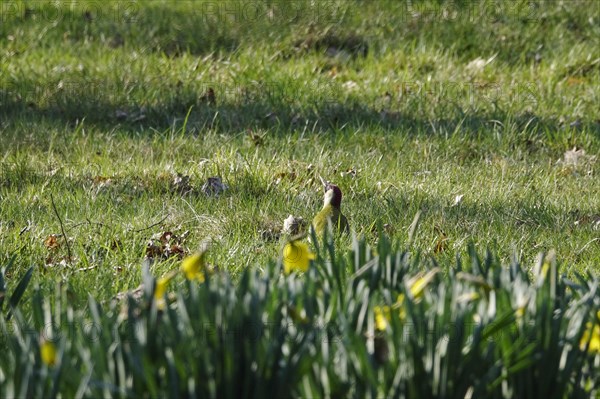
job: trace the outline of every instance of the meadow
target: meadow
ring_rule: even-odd
[[[66,301],[89,317],[90,301],[107,305],[117,295],[146,282],[146,298],[152,303],[152,279],[178,269],[182,259],[210,241],[207,263],[227,280],[199,289],[178,276],[177,287],[193,296],[176,299],[178,310],[216,292],[242,290],[245,281],[269,276],[281,286],[268,304],[273,307],[282,297],[300,295],[299,280],[278,281],[276,276],[285,239],[283,220],[290,214],[310,221],[324,201],[320,178],[336,183],[343,191],[342,209],[354,234],[337,239],[328,256],[320,252],[314,266],[339,262],[336,254],[364,253],[349,269],[360,270],[371,254],[410,253],[404,271],[392,279],[381,270],[369,271],[369,293],[360,300],[393,306],[402,280],[439,266],[436,287],[442,287],[408,313],[416,315],[427,304],[453,302],[445,290],[455,285],[458,268],[490,250],[488,266],[470,271],[500,290],[517,276],[533,285],[544,263],[556,268],[547,296],[556,299],[556,285],[574,290],[555,306],[567,312],[573,299],[578,326],[559,325],[563,345],[578,343],[598,307],[597,276],[600,269],[600,111],[600,8],[595,1],[438,2],[358,1],[151,1],[147,2],[7,1],[0,5],[0,259],[7,294],[13,291],[32,265],[31,279],[20,302],[22,322],[43,326],[44,296],[63,311]],[[352,305],[350,274],[312,271],[303,276],[309,282],[325,278],[329,285],[309,292],[339,294],[339,302],[330,307],[314,303],[315,315],[343,312],[342,304],[349,306],[347,320],[334,322],[337,329],[353,328],[353,346],[371,322],[364,321],[362,304]],[[370,375],[366,386],[352,385],[352,373],[338,377],[336,392],[387,396],[393,390],[416,393],[398,386],[394,367],[372,374],[357,356],[356,375]],[[324,380],[289,381],[279,375],[279,383],[294,385],[293,395],[334,394],[317,388]],[[470,392],[501,387],[501,397],[512,395],[497,371]],[[508,341],[500,346],[507,371],[527,366],[511,356]],[[332,360],[308,358],[325,368],[312,370],[315,376],[332,372]],[[505,278],[487,271],[490,264],[501,270],[524,270]],[[105,345],[78,352],[82,360],[104,352]],[[193,392],[231,394],[224,384]],[[221,178],[223,191],[218,193],[207,184],[212,176]],[[288,371],[301,376],[310,366],[298,365]],[[118,392],[128,396],[143,389],[134,385]],[[445,382],[427,392],[441,397]],[[587,386],[598,387],[598,381],[581,376]],[[313,355],[318,345],[297,347]],[[83,386],[82,396],[115,391],[89,391]],[[514,304],[507,300],[498,306],[508,312]],[[547,322],[538,313],[532,328]],[[3,365],[8,375],[18,362]],[[406,368],[401,376],[419,374]],[[518,324],[514,314],[504,321]],[[523,340],[523,347],[541,355]],[[77,348],[62,348],[73,356]],[[391,362],[402,363],[398,352]],[[469,387],[461,385],[462,398]]]

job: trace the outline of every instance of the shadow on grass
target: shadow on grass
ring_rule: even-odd
[[[73,10],[50,2],[10,3],[3,10],[0,42],[15,56],[37,46],[60,47],[91,42],[106,46],[108,52],[119,47],[138,52],[150,51],[176,57],[184,53],[200,57],[217,54],[231,54],[243,46],[268,47],[284,62],[311,53],[323,54],[328,61],[341,54],[349,54],[352,60],[378,52],[394,40],[410,43],[424,40],[449,51],[464,61],[497,52],[497,59],[510,65],[519,62],[535,62],[535,46],[547,36],[540,22],[568,25],[570,32],[581,40],[589,40],[583,12],[563,13],[558,7],[549,12],[528,7],[536,5],[527,3],[522,7],[494,7],[471,2],[456,2],[443,6],[436,2],[418,2],[408,7],[400,2],[384,1],[386,13],[365,2],[366,15],[386,16],[381,22],[398,29],[392,30],[381,29],[371,35],[362,27],[360,7],[350,3],[301,1],[295,2],[242,2],[181,1],[170,3],[151,2],[143,6],[134,2],[117,2],[105,7],[94,3],[77,5]],[[141,83],[136,87],[127,86],[128,75],[113,81],[98,80],[89,83],[81,80],[49,82],[21,76],[0,84],[0,115],[5,128],[14,124],[43,125],[60,128],[75,126],[85,119],[85,124],[107,131],[115,129],[139,133],[165,130],[182,126],[189,111],[188,129],[198,131],[208,129],[227,134],[253,129],[266,129],[281,132],[298,131],[310,133],[346,130],[371,129],[408,134],[444,134],[479,135],[482,130],[492,131],[499,122],[511,121],[516,126],[554,133],[569,127],[549,119],[526,110],[516,113],[502,109],[490,101],[477,110],[465,109],[448,101],[443,111],[431,105],[426,97],[418,99],[415,106],[390,111],[357,96],[351,97],[326,85],[312,89],[304,87],[307,82],[294,82],[296,88],[279,89],[288,83],[283,80],[277,83],[275,88],[247,83],[229,87],[162,81],[157,85]],[[494,24],[508,32],[499,49],[493,48],[496,42],[488,39],[486,29]],[[583,121],[576,127],[600,136],[600,123]],[[28,43],[5,39],[17,30],[31,31]],[[39,42],[33,39],[42,31]]]
[[[285,135],[291,132],[301,132],[305,134],[368,131],[411,136],[453,136],[480,139],[495,132],[514,131],[532,133],[553,137],[568,131],[587,131],[591,136],[600,137],[600,121],[560,121],[558,117],[549,119],[527,110],[517,113],[486,104],[479,110],[465,109],[450,102],[435,109],[423,98],[412,108],[394,111],[371,105],[357,97],[343,98],[335,101],[309,96],[299,101],[286,95],[278,96],[262,96],[250,95],[247,99],[233,98],[219,99],[221,92],[208,86],[206,90],[164,88],[153,105],[143,100],[113,99],[110,92],[96,93],[92,90],[86,93],[85,89],[75,94],[64,93],[38,102],[23,98],[13,92],[0,90],[0,116],[3,129],[17,129],[21,126],[41,126],[57,129],[73,129],[83,121],[85,127],[94,127],[104,131],[116,130],[142,136],[172,130],[180,130],[185,124],[187,132],[198,133],[209,130],[222,134],[234,134],[257,130],[267,130],[275,134]],[[535,143],[523,143],[531,150]]]

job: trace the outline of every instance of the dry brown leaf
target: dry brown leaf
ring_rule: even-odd
[[[183,246],[182,243],[184,236],[187,236],[187,232],[180,236],[175,235],[172,231],[166,231],[165,232],[154,235],[148,242],[146,246],[146,258],[151,259],[167,259],[174,256],[182,258],[188,253]]]
[[[437,227],[435,227],[436,232],[437,230],[438,236],[434,249],[434,253],[438,254],[439,253],[446,251],[448,247],[448,242],[449,238],[441,228]]]
[[[183,257],[184,253],[185,255],[185,251],[183,248],[180,244],[172,244],[169,248],[168,252],[169,256],[176,256]]]
[[[55,234],[51,234],[44,240],[44,244],[47,249],[49,250],[53,250],[58,248],[62,245],[61,244],[58,239],[58,238],[62,236]]]
[[[297,176],[297,174],[293,170],[290,172],[280,172],[278,173],[274,176],[275,184],[279,184],[285,179],[287,179],[291,181],[295,180]]]
[[[146,246],[146,257],[149,258],[158,258],[162,257],[163,247],[162,245],[158,245],[153,242],[154,241],[149,241]]]
[[[174,236],[172,232],[170,231],[165,231],[167,232],[163,232],[160,237],[159,240],[163,245],[168,243]]]
[[[112,183],[112,179],[108,177],[102,176],[95,176],[92,180],[92,184],[95,186],[103,185],[107,185]]]
[[[68,256],[64,255],[62,256],[55,253],[52,253],[46,257],[45,260],[45,267],[51,268],[52,267],[68,267],[73,262],[69,262]]]
[[[361,170],[357,170],[353,168],[350,168],[345,171],[343,171],[340,173],[341,177],[348,177],[355,178],[356,176]]]
[[[585,79],[580,78],[571,76],[572,77],[568,77],[566,82],[568,86],[583,84],[586,82]]]

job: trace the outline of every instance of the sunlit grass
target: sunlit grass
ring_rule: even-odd
[[[372,241],[379,226],[395,239],[406,243],[415,213],[422,211],[421,222],[410,248],[446,261],[464,253],[470,241],[481,249],[492,247],[506,262],[513,254],[525,262],[554,247],[567,272],[599,269],[600,187],[598,180],[599,131],[597,108],[599,92],[598,15],[586,2],[550,3],[539,9],[495,8],[495,13],[478,19],[466,18],[470,9],[453,8],[458,18],[410,11],[394,2],[363,3],[333,2],[318,15],[307,4],[290,27],[286,8],[271,10],[275,18],[224,19],[198,7],[198,2],[155,1],[148,4],[115,2],[99,11],[79,3],[63,8],[60,17],[50,17],[54,3],[37,2],[27,13],[25,2],[17,2],[19,13],[0,24],[2,51],[0,198],[0,264],[16,254],[17,276],[31,264],[38,265],[34,280],[49,289],[59,280],[68,281],[83,301],[90,290],[101,299],[137,286],[148,240],[167,231],[186,236],[181,247],[193,253],[208,236],[214,240],[213,263],[236,274],[245,268],[261,266],[281,249],[278,233],[289,213],[310,221],[323,202],[319,176],[337,183],[344,193],[342,207],[352,229]],[[50,201],[51,194],[63,219],[74,259],[65,263],[66,243],[51,251],[43,245],[47,236],[62,232]],[[221,177],[230,188],[217,198],[202,194],[202,186],[212,175]],[[185,194],[173,183],[178,173],[189,178],[190,192]],[[153,266],[159,273],[170,269],[177,258],[158,260]],[[586,151],[576,162],[565,162],[565,152],[574,148]]]

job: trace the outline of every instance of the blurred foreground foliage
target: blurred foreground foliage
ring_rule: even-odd
[[[515,262],[503,266],[491,252],[480,257],[472,246],[464,261],[458,260],[455,265],[437,265],[434,261],[403,251],[382,235],[373,249],[363,239],[355,239],[349,252],[338,254],[332,241],[326,239],[315,248],[316,256],[305,274],[284,274],[281,259],[263,268],[246,268],[235,282],[227,272],[208,273],[204,282],[177,277],[161,298],[155,296],[156,280],[145,266],[144,287],[137,296],[102,304],[90,296],[87,309],[74,309],[69,300],[67,287],[58,287],[54,298],[45,298],[36,289],[25,313],[18,305],[11,307],[12,317],[0,317],[3,356],[0,360],[0,396],[5,397],[160,397],[428,397],[451,398],[478,397],[588,397],[599,394],[600,297],[597,276],[576,276],[575,282],[559,275],[554,254],[541,255],[531,270]]]

